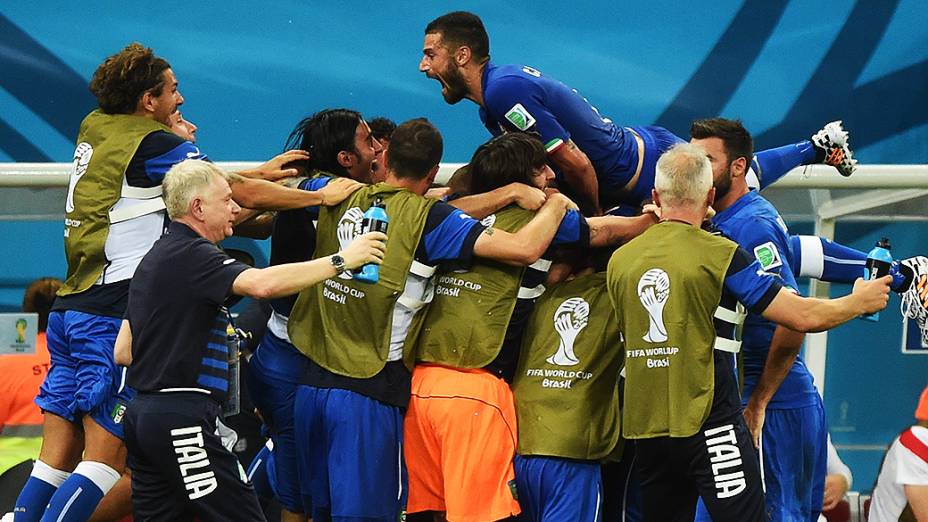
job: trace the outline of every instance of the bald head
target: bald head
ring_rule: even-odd
[[[659,159],[656,166],[655,189],[662,207],[685,208],[695,210],[707,204],[708,196],[712,186],[712,169],[704,150],[696,146],[686,143],[680,143],[665,152]]]

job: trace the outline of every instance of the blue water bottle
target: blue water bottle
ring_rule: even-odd
[[[382,199],[378,197],[374,201],[372,205],[365,213],[362,222],[362,233],[377,232],[387,233],[389,219],[385,210],[385,205]],[[371,263],[365,265],[353,275],[353,279],[367,283],[374,284],[379,281],[379,271],[380,265]]]
[[[893,258],[890,252],[891,247],[889,239],[884,237],[876,243],[875,247],[869,252],[866,261],[864,278],[867,280],[877,279],[889,274]],[[875,322],[879,320],[879,313],[865,314],[861,316],[862,319]]]

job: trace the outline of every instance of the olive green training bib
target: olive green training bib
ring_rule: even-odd
[[[385,365],[389,351],[394,305],[403,292],[413,259],[423,231],[429,210],[436,200],[424,198],[404,189],[381,183],[359,189],[338,206],[320,208],[315,258],[329,256],[344,248],[360,232],[363,215],[377,197],[383,198],[390,221],[384,261],[380,268],[379,283],[369,284],[355,281],[347,274],[333,277],[300,292],[289,317],[288,332],[292,342],[302,353],[330,372],[354,378],[368,378],[377,374]],[[407,338],[414,339],[424,314],[418,313]],[[407,364],[411,367],[411,342],[407,342],[404,353]]]
[[[735,243],[687,224],[675,222],[665,222],[654,226],[616,251],[610,260],[607,272],[608,290],[625,343],[625,391],[622,423],[624,437],[630,439],[661,437],[686,437],[695,435],[711,411],[714,388],[714,363],[713,352],[716,336],[712,319],[721,299],[725,275],[737,247]]]
[[[484,259],[474,259],[473,264],[467,272],[440,273],[436,278],[435,296],[426,315],[425,322],[417,342],[416,352],[418,361],[436,363],[459,368],[482,368],[494,360],[501,350],[507,329],[519,294],[524,268]],[[532,220],[536,212],[525,210],[513,204],[492,215],[493,227],[509,232],[516,232]]]
[[[549,287],[536,304],[527,326],[518,367],[512,384],[518,419],[518,451],[520,455],[533,455],[597,461],[608,456],[620,441],[620,427],[618,382],[622,361],[622,349],[612,307],[606,288],[606,273],[597,273]]]
[[[90,288],[102,274],[107,261],[105,257],[105,247],[110,225],[110,211],[122,195],[126,170],[140,143],[148,134],[160,130],[171,132],[168,127],[154,120],[134,115],[108,114],[96,109],[84,118],[80,126],[70,179],[65,211],[64,247],[68,266],[66,280],[57,293],[62,296],[80,293]]]

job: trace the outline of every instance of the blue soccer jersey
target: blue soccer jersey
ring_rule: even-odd
[[[735,241],[755,258],[765,272],[776,275],[784,285],[796,291],[797,286],[790,264],[790,244],[786,226],[774,207],[754,191],[743,196],[730,207],[718,213],[713,219],[713,224],[725,235]],[[743,335],[744,403],[749,398],[765,366],[770,344],[776,325],[758,314],[750,312],[745,321]],[[801,357],[797,357],[790,371],[769,404],[769,408],[794,408],[812,405],[817,398],[811,375]]]
[[[438,202],[431,207],[427,216],[426,224],[416,252],[416,260],[429,265],[433,265],[444,262],[449,262],[458,265],[468,265],[473,254],[473,247],[477,238],[484,228],[479,222],[458,209],[444,202]]]
[[[528,66],[506,65],[497,66],[490,62],[485,67],[482,81],[483,87],[484,107],[480,109],[480,117],[487,129],[495,136],[508,131],[533,131],[539,134],[549,154],[571,140],[589,157],[600,181],[610,188],[621,188],[632,179],[638,164],[638,144],[631,129],[617,126],[610,120],[604,117],[577,91],[554,79],[544,76],[538,71]]]

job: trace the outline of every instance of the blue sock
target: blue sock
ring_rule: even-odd
[[[70,473],[52,468],[38,459],[34,465],[33,470],[16,501],[14,509],[14,522],[38,522],[42,516],[49,501],[57,489],[68,477]]]
[[[817,236],[790,236],[791,250],[793,257],[792,268],[796,277],[811,277],[825,282],[844,283],[852,284],[858,278],[863,277],[867,254],[863,252]]]
[[[816,163],[816,149],[811,141],[805,140],[800,142],[772,149],[757,152],[751,164],[752,169],[757,173],[760,183],[760,188],[763,189],[778,180],[794,168],[803,165]]]
[[[82,461],[68,479],[61,485],[51,499],[42,521],[59,522],[85,522],[89,519],[107,491],[112,488],[120,476],[118,472],[103,464],[95,462]]]
[[[30,476],[19,496],[16,501],[14,512],[14,522],[38,522],[44,512],[49,500],[55,492],[57,487],[33,476]]]

